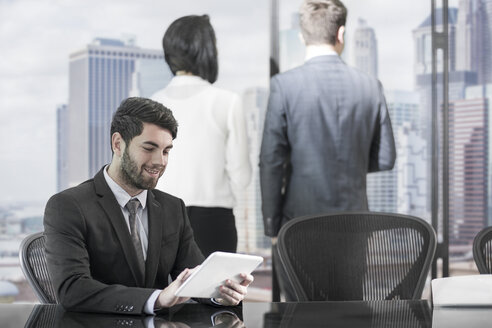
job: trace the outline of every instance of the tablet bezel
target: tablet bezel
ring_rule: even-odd
[[[240,273],[250,273],[260,265],[264,261],[261,256],[232,253],[222,252],[213,252],[200,266],[177,290],[175,295],[181,297],[212,298],[216,298],[221,297],[218,288],[228,279],[238,282],[241,282]]]

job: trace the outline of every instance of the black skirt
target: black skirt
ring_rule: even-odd
[[[194,234],[194,238],[200,249],[205,257],[216,251],[233,252],[235,253],[237,249],[237,233],[234,214],[232,209],[216,207],[201,207],[191,206],[186,208],[188,215]]]

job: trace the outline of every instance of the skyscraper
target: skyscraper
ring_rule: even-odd
[[[427,142],[420,134],[418,129],[415,124],[408,121],[396,129],[396,138],[398,142],[397,153],[397,161],[395,168],[397,175],[397,212],[408,214],[423,218],[430,218],[427,208],[427,156]]]
[[[396,161],[394,168],[389,171],[368,174],[367,179],[367,192],[370,211],[396,212],[400,202],[403,205],[406,200],[397,200],[401,194],[407,191],[397,189],[404,186],[411,187],[407,182],[403,183],[399,183],[399,179],[403,178],[399,175],[405,173],[398,170],[417,164],[410,162],[405,162],[406,160],[410,161],[418,158],[410,157],[401,158],[398,155]],[[414,92],[398,90],[388,90],[386,93],[386,98],[389,114],[391,119],[395,137],[395,143],[398,149],[405,147],[407,139],[403,140],[404,144],[400,144],[399,136],[401,135],[406,137],[404,133],[399,135],[398,130],[408,123],[411,126],[416,127],[420,119],[419,102],[418,94]]]
[[[301,34],[299,24],[299,14],[294,12],[291,16],[291,28],[280,31],[279,39],[280,71],[286,71],[293,68],[301,65],[304,63],[305,55],[305,46],[301,38]]]
[[[67,166],[68,157],[67,155],[69,147],[68,142],[69,129],[68,120],[68,107],[66,104],[58,105],[56,112],[57,126],[57,135],[56,137],[57,145],[56,149],[57,153],[57,191],[60,191],[66,188],[68,185],[67,177],[68,165]]]
[[[472,43],[471,51],[476,51],[476,54],[472,53],[471,56],[472,64],[475,63],[476,67],[471,67],[476,69],[478,84],[485,84],[492,83],[492,0],[469,0],[472,2],[471,7],[473,11],[471,15],[472,23],[472,28],[476,29],[476,31],[471,31]]]
[[[374,77],[378,77],[378,58],[377,41],[374,29],[368,26],[366,20],[359,18],[357,27],[354,33],[353,46],[353,60],[354,66]]]
[[[452,101],[449,105],[449,133],[450,137],[449,148],[449,227],[450,251],[451,255],[461,255],[469,250],[475,236],[487,224],[487,184],[488,172],[487,168],[488,138],[488,107],[486,98],[478,98]]]
[[[427,153],[427,171],[430,175],[431,169],[432,147],[429,146],[432,139],[432,30],[431,14],[416,28],[412,31],[414,43],[414,61],[415,89],[419,94],[420,114],[420,121],[418,124],[422,138],[428,142]],[[476,81],[467,81],[474,78],[465,73],[455,76],[456,46],[455,48],[457,16],[458,12],[457,8],[448,8],[448,42],[449,72],[450,92],[449,96],[450,100],[462,98],[464,89],[468,83],[473,83]],[[442,56],[438,56],[436,61],[437,79],[437,102],[440,106],[442,102],[443,60]],[[436,17],[436,30],[443,31],[443,13],[442,8],[438,8],[435,13]],[[431,195],[431,180],[429,175],[426,191],[427,195]],[[427,197],[427,210],[430,211],[432,206],[431,201],[431,197]],[[457,81],[457,87],[454,87],[454,81]]]
[[[492,115],[490,115],[490,104],[492,100],[492,84],[487,84],[483,85],[479,85],[468,87],[466,90],[466,99],[470,100],[475,99],[480,99],[482,98],[486,100],[487,108],[487,120],[486,124],[487,128],[487,150],[486,154],[487,158],[487,176],[486,180],[487,186],[487,219],[485,224],[489,226],[492,225],[492,162],[491,158],[492,150],[492,133],[490,133],[490,128],[492,125]]]
[[[92,176],[106,164],[110,162],[111,157],[110,138],[110,124],[113,114],[123,99],[127,98],[132,90],[140,95],[147,96],[166,85],[170,78],[166,68],[161,50],[142,49],[134,46],[132,40],[126,43],[119,40],[97,38],[90,44],[80,50],[70,54],[69,79],[68,130],[67,171],[60,173],[67,175],[58,179],[67,185],[59,186],[63,189],[77,184]]]
[[[252,166],[252,177],[249,186],[238,201],[238,205],[236,209],[236,218],[238,234],[238,251],[251,252],[255,252],[259,249],[265,249],[270,247],[270,238],[264,237],[263,226],[263,218],[261,210],[261,199],[259,177],[259,155],[268,95],[268,91],[264,88],[248,88],[243,95],[243,102],[244,112],[246,117],[249,149],[250,155],[250,162]]]
[[[429,15],[417,28],[413,30],[414,48],[414,71],[416,78],[416,86],[420,85],[419,77],[425,75],[432,73],[432,43],[431,16]],[[456,28],[458,11],[457,8],[448,8],[448,35],[449,57],[449,71],[455,71],[456,53],[455,43],[456,39]],[[443,15],[442,8],[438,8],[436,11],[436,30],[443,30]],[[437,62],[437,72],[442,72],[443,66],[442,57],[438,55]]]

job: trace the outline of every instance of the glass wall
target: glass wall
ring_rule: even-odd
[[[260,0],[166,1],[60,1],[50,0],[41,2],[21,1],[0,1],[0,42],[2,46],[2,60],[0,64],[0,180],[3,188],[0,192],[0,281],[13,282],[16,291],[7,299],[17,301],[35,301],[35,297],[25,282],[18,264],[18,248],[22,239],[30,233],[42,230],[42,218],[46,201],[53,193],[85,181],[110,160],[109,125],[112,113],[123,98],[133,95],[149,96],[156,90],[165,86],[171,77],[162,55],[161,39],[168,25],[179,16],[194,14],[208,14],[216,31],[219,53],[219,78],[215,85],[237,92],[242,96],[247,118],[252,163],[257,177],[257,150],[268,92],[269,68],[269,2]],[[236,210],[240,252],[267,254],[269,246],[263,237],[261,218],[258,213],[258,181],[255,177],[246,192],[241,192]],[[259,293],[252,293],[252,297],[264,297],[268,292],[269,279],[258,279]],[[0,301],[5,298],[0,289]]]
[[[402,2],[374,1],[369,2],[344,0],[349,13],[345,37],[346,46],[342,57],[346,62],[378,78],[383,85],[396,139],[398,155],[394,169],[387,172],[369,174],[367,179],[370,210],[414,215],[431,221],[432,205],[432,60],[432,36],[431,1]],[[447,123],[449,131],[449,158],[447,162],[449,168],[448,193],[450,275],[472,274],[477,272],[472,256],[472,241],[478,231],[492,223],[491,214],[490,134],[488,130],[490,119],[488,108],[490,91],[491,49],[492,35],[489,21],[492,14],[492,2],[485,0],[452,0],[447,3],[448,21],[448,60],[447,65],[449,80],[447,85],[449,104]],[[302,64],[304,56],[303,46],[299,36],[297,11],[300,1],[279,0],[280,12],[279,54],[280,72]],[[438,193],[437,216],[439,223],[438,236],[439,242],[443,243],[443,164],[442,160],[443,130],[444,53],[438,49],[436,56],[437,83],[435,93],[437,98],[438,116],[438,144],[437,153]],[[443,32],[443,1],[438,1],[435,16],[436,32]]]
[[[377,211],[406,213],[430,219],[430,209],[427,189],[428,153],[427,134],[429,128],[426,124],[430,107],[428,91],[430,87],[422,84],[418,77],[431,74],[431,44],[430,7],[428,1],[403,3],[347,1],[343,1],[348,9],[348,18],[345,37],[345,49],[342,55],[345,62],[379,79],[383,84],[397,144],[398,154],[397,161],[393,170],[386,172],[369,174],[368,179],[368,195],[371,210]],[[281,1],[280,32],[280,71],[285,70],[303,63],[304,59],[303,45],[299,37],[298,18],[297,11],[300,1]]]
[[[14,284],[18,292],[8,300],[35,300],[18,266],[18,248],[22,239],[30,233],[42,230],[42,219],[45,203],[53,193],[79,183],[92,176],[110,157],[108,128],[111,114],[122,99],[131,95],[149,96],[168,82],[171,75],[162,57],[161,38],[168,25],[176,18],[190,14],[209,14],[217,35],[219,54],[219,78],[215,85],[237,92],[242,96],[247,122],[253,178],[247,190],[238,195],[238,205],[235,209],[239,239],[238,252],[261,254],[268,260],[258,271],[251,299],[270,299],[270,243],[263,235],[258,175],[258,154],[268,94],[271,49],[278,45],[278,65],[281,72],[302,64],[305,56],[304,45],[299,37],[298,10],[301,0],[276,0],[278,16],[271,13],[271,1],[256,0],[166,1],[78,1],[63,2],[52,0],[37,3],[21,0],[0,2],[0,41],[2,48],[0,67],[0,177],[3,187],[0,193],[0,280]],[[378,78],[383,85],[397,143],[398,157],[393,170],[368,175],[368,193],[371,210],[411,214],[431,221],[431,163],[432,51],[431,6],[429,1],[345,0],[348,13],[343,60]],[[489,125],[489,98],[492,94],[492,36],[489,17],[492,13],[492,0],[451,0],[448,7],[449,85],[449,231],[450,275],[476,273],[471,251],[472,239],[481,228],[492,224],[490,140]],[[443,56],[440,52],[436,65],[438,73],[437,102],[441,114]],[[442,31],[442,8],[436,10],[437,31]],[[278,24],[278,33],[270,36],[271,27]]]
[[[491,186],[490,135],[489,128],[490,117],[489,110],[490,84],[492,80],[491,32],[492,2],[488,0],[458,0],[449,3],[449,138],[449,230],[450,275],[456,275],[476,273],[472,252],[473,239],[480,230],[491,224]]]

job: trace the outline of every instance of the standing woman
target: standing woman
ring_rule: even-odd
[[[184,199],[196,241],[205,257],[215,251],[235,252],[237,248],[237,234],[233,209],[235,205],[235,192],[243,190],[249,183],[251,175],[245,121],[240,97],[236,94],[213,86],[218,74],[218,65],[215,33],[207,15],[199,16],[193,15],[179,18],[170,25],[163,38],[164,57],[174,75],[167,87],[154,94],[152,98],[170,108],[179,124],[179,136],[174,142],[175,146],[171,153],[172,159],[167,166],[164,178],[158,183],[157,188]]]

